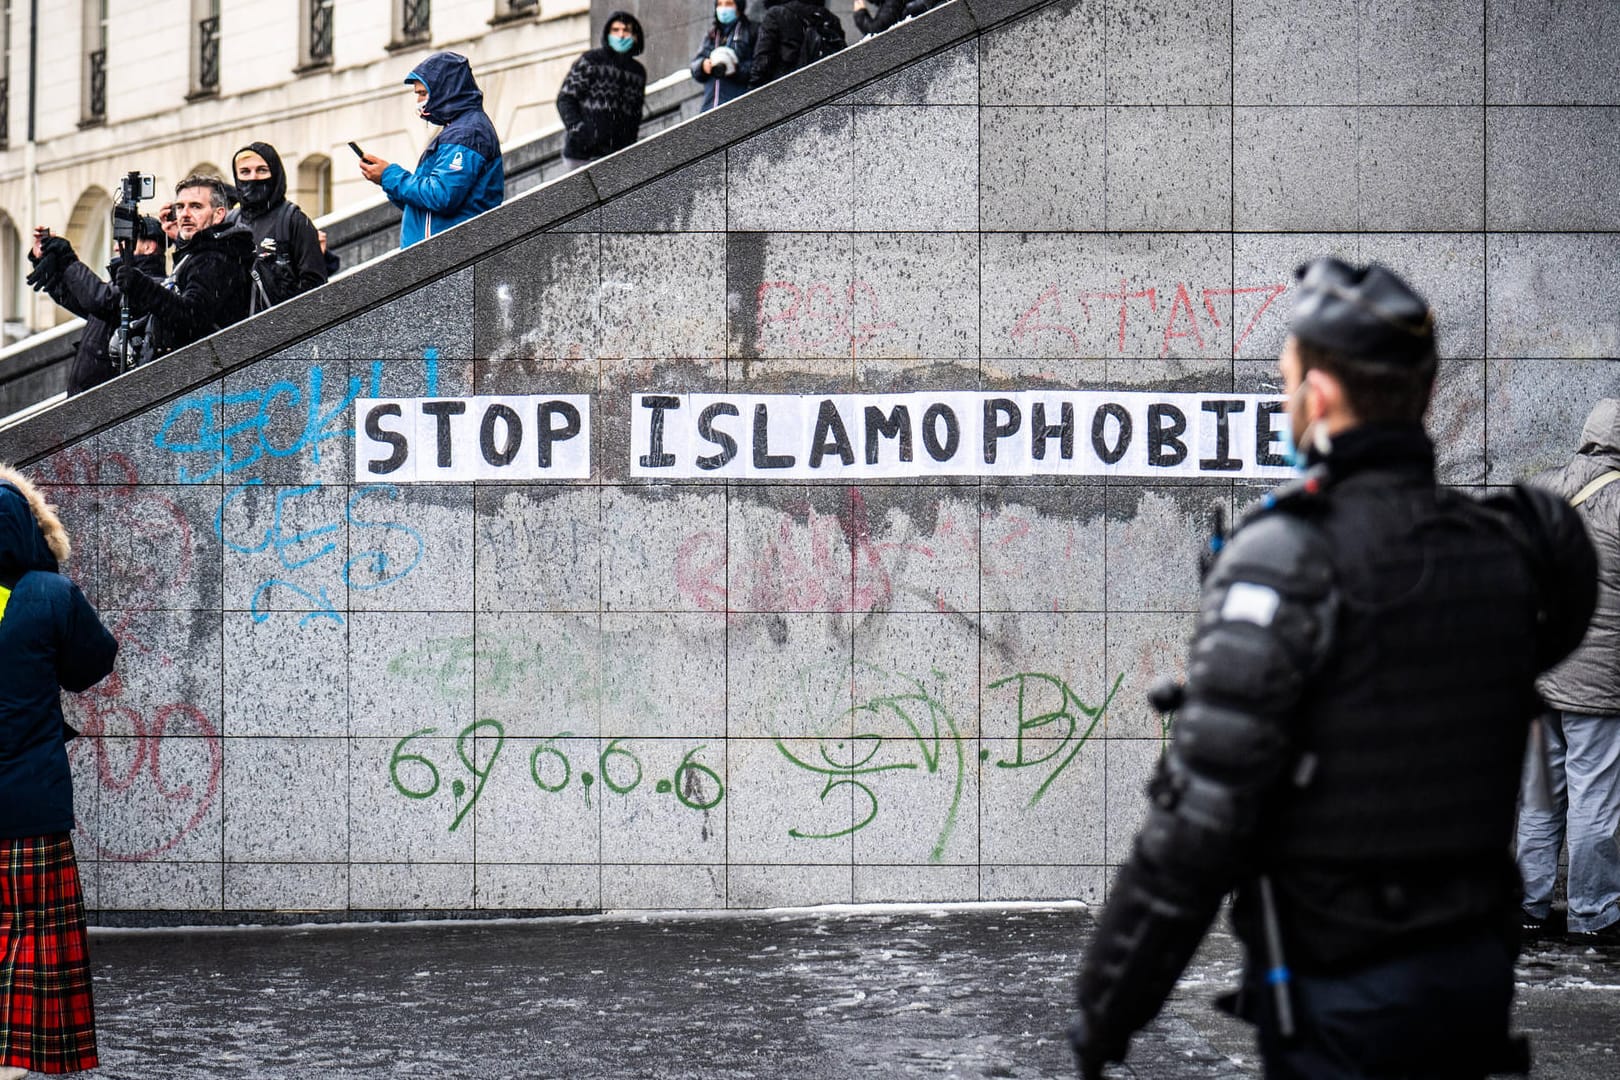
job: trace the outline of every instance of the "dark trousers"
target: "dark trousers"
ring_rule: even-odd
[[[1516,1069],[1509,1032],[1513,984],[1513,948],[1498,937],[1482,936],[1435,946],[1338,976],[1296,976],[1291,986],[1296,1036],[1284,1041],[1277,1030],[1274,999],[1268,987],[1252,978],[1247,989],[1255,1009],[1266,1080],[1469,1080]]]

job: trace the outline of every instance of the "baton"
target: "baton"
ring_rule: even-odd
[[[1262,875],[1258,882],[1262,908],[1262,917],[1269,967],[1266,973],[1266,982],[1272,989],[1279,1033],[1283,1039],[1290,1039],[1296,1034],[1289,987],[1291,978],[1283,953],[1281,935],[1272,884],[1268,875]]]

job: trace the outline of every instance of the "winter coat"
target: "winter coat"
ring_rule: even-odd
[[[829,53],[843,49],[846,44],[842,24],[826,9],[822,0],[765,0],[767,11],[760,23],[750,77],[750,88],[757,88],[810,62],[805,55],[805,27],[813,23],[823,40],[824,52]]]
[[[1620,480],[1613,481],[1589,497],[1577,508],[1599,557],[1597,606],[1581,645],[1562,663],[1542,677],[1537,687],[1550,705],[1560,710],[1593,715],[1620,715]],[[1597,401],[1582,430],[1580,450],[1566,465],[1538,474],[1531,482],[1570,500],[1592,481],[1610,471],[1620,470],[1620,399],[1608,398]]]
[[[555,104],[566,131],[563,155],[574,160],[592,160],[621,150],[636,142],[643,113],[646,73],[642,64],[633,58],[644,50],[645,36],[639,20],[627,12],[615,11],[604,24],[601,45],[584,53],[574,62],[559,91]],[[608,29],[616,20],[630,25],[636,42],[627,54],[618,54],[608,44]]]
[[[701,111],[705,111],[732,100],[747,92],[752,66],[757,30],[756,25],[739,13],[738,19],[729,26],[724,26],[717,21],[706,35],[690,66],[691,76],[704,86]],[[703,63],[721,45],[731,48],[739,58],[737,68],[728,75],[704,74]]]
[[[33,485],[12,470],[0,468],[0,838],[23,838],[70,832],[74,825],[72,786],[65,742],[76,733],[66,725],[60,703],[60,690],[84,691],[111,673],[118,645],[76,585],[57,571],[70,552],[67,535],[56,515]]]
[[[905,18],[917,16],[946,1],[944,0],[868,0],[867,10],[858,10],[853,13],[853,20],[858,30],[864,35],[876,34],[891,28]]]
[[[232,216],[251,230],[254,248],[257,253],[266,237],[275,240],[276,255],[273,259],[260,258],[257,265],[266,296],[262,299],[255,293],[252,309],[254,313],[325,283],[328,275],[316,228],[301,208],[286,199],[287,179],[283,164],[274,146],[256,141],[238,151],[236,157],[250,151],[262,157],[270,168],[271,178],[263,181],[235,181],[242,203]]]
[[[120,293],[110,280],[115,278],[121,259],[117,256],[107,265],[109,281],[104,281],[74,256],[69,245],[55,272],[45,275],[40,286],[58,306],[85,320],[69,376],[68,391],[70,396],[80,393],[118,374],[118,359],[109,355],[110,338],[120,322]],[[164,253],[136,256],[136,265],[144,273],[161,279],[166,273]],[[30,260],[39,263],[30,252]]]
[[[483,109],[483,97],[465,57],[450,51],[430,55],[406,78],[405,83],[419,82],[428,89],[426,120],[443,128],[423,151],[414,173],[392,163],[381,175],[381,187],[391,202],[402,209],[401,247],[407,247],[502,204],[505,195],[504,164],[496,130]]]
[[[174,269],[165,280],[121,270],[118,282],[129,294],[132,316],[151,316],[142,345],[142,362],[149,362],[248,317],[250,297],[250,272],[254,251],[251,231],[240,223],[225,221],[196,233],[191,239],[177,244]]]

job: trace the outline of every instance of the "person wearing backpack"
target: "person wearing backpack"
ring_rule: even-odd
[[[741,9],[738,0],[716,0],[715,22],[705,37],[690,66],[692,77],[704,86],[701,111],[707,111],[747,93],[757,28]]]
[[[229,216],[251,229],[256,255],[252,271],[253,285],[249,314],[256,314],[291,297],[325,284],[328,276],[316,228],[301,208],[286,198],[287,180],[284,166],[274,146],[263,142],[253,142],[236,152],[232,164],[239,207]]]
[[[1524,882],[1522,930],[1537,938],[1554,932],[1552,905],[1562,848],[1568,846],[1566,940],[1581,947],[1620,945],[1620,777],[1620,482],[1620,399],[1604,398],[1595,403],[1583,427],[1576,454],[1565,464],[1538,474],[1531,482],[1561,497],[1577,510],[1597,551],[1599,569],[1597,610],[1579,647],[1560,665],[1543,676],[1537,687],[1549,710],[1541,717],[1543,762],[1539,771],[1527,770],[1518,827],[1517,860]]]
[[[825,8],[824,0],[765,0],[766,12],[760,24],[749,82],[749,89],[755,89],[781,76],[842,50],[846,45],[842,23]]]

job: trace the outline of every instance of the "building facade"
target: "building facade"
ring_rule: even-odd
[[[376,189],[361,178],[348,145],[351,140],[375,155],[411,165],[434,130],[418,120],[402,81],[417,60],[434,50],[451,49],[468,55],[485,93],[485,105],[503,140],[521,137],[556,122],[554,96],[573,59],[588,46],[590,4],[583,0],[86,0],[3,0],[0,40],[0,304],[6,343],[71,317],[25,287],[27,245],[35,224],[69,237],[86,262],[99,267],[109,256],[109,220],[120,177],[133,170],[155,175],[159,203],[177,181],[194,172],[225,174],[234,152],[252,140],[276,145],[288,170],[289,195],[313,217],[376,197]]]

